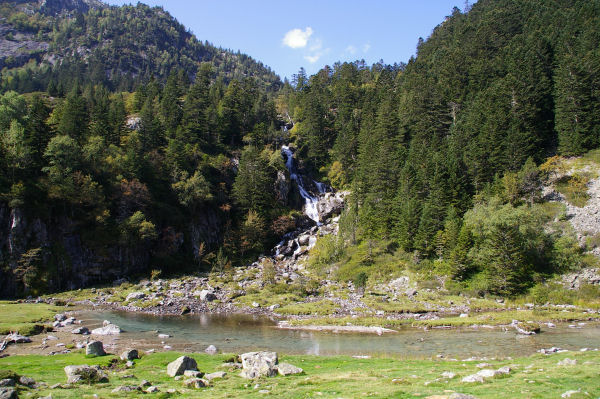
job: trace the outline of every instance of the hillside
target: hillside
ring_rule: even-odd
[[[4,59],[17,64],[2,71],[0,193],[0,250],[7,293],[18,295],[86,286],[122,278],[217,271],[231,277],[233,268],[250,264],[259,271],[276,243],[285,243],[288,258],[268,273],[290,277],[288,270],[307,270],[308,285],[353,284],[363,289],[410,276],[419,287],[475,297],[517,297],[548,289],[557,275],[596,265],[598,259],[586,255],[576,231],[558,228],[556,205],[543,200],[543,186],[553,184],[553,160],[585,154],[599,146],[600,105],[600,3],[596,1],[480,0],[469,10],[454,9],[426,40],[418,41],[418,55],[405,64],[336,63],[309,77],[301,70],[292,84],[279,85],[277,78],[253,59],[200,43],[161,9],[144,6],[108,7],[75,1],[1,4],[7,47],[22,44],[30,55]],[[301,212],[302,197],[326,197],[316,179],[338,190],[350,192],[333,234],[326,234]],[[283,144],[298,162],[293,176],[281,157]],[[309,182],[306,194],[297,185],[299,174]],[[62,11],[43,12],[48,4],[62,5]],[[301,286],[303,294],[319,290]]]
[[[161,8],[151,8],[140,3],[136,6],[110,7],[96,0],[48,0],[44,1],[4,1],[0,6],[0,67],[5,69],[2,74],[2,88],[21,92],[44,91],[50,86],[50,91],[66,93],[76,80],[80,84],[101,83],[113,89],[129,91],[139,84],[153,77],[164,82],[172,71],[184,70],[190,80],[194,78],[202,62],[209,62],[226,82],[247,77],[256,77],[264,88],[275,91],[281,84],[279,77],[267,67],[246,55],[219,48],[198,39]]]

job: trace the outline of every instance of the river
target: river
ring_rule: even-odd
[[[426,358],[439,355],[458,358],[522,356],[532,354],[540,349],[555,346],[571,350],[600,347],[600,324],[590,323],[574,328],[561,324],[554,328],[543,328],[542,333],[532,336],[517,335],[512,329],[507,330],[486,328],[436,329],[427,331],[408,327],[397,332],[379,336],[371,334],[313,332],[278,329],[275,321],[268,318],[243,315],[213,315],[159,316],[136,313],[102,311],[98,312],[87,311],[77,315],[87,327],[93,328],[101,325],[104,319],[120,326],[125,332],[119,336],[102,338],[107,343],[112,340],[134,340],[138,349],[163,351],[166,344],[171,350],[200,352],[212,343],[222,352],[233,353],[255,350],[272,350],[288,354],[343,355],[376,355],[389,354],[412,358]],[[158,333],[169,334],[171,338],[158,338]]]

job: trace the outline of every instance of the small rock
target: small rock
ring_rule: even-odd
[[[442,377],[448,379],[452,379],[456,377],[456,373],[447,371],[442,373]]]
[[[473,374],[465,377],[460,381],[467,383],[471,383],[480,382],[480,383],[484,382],[484,378],[481,375],[477,374]]]
[[[566,392],[561,395],[561,398],[570,398],[572,396],[581,392],[581,389],[577,390],[570,390]]]
[[[139,359],[139,354],[137,350],[135,349],[126,349],[120,356],[121,360],[126,360],[124,361]]]
[[[488,369],[483,369],[478,372],[475,374],[485,378],[490,378],[494,377],[498,374],[496,370]]]
[[[281,307],[279,304],[274,304],[270,306],[269,305],[269,310],[273,311]]]
[[[0,387],[14,387],[16,383],[15,382],[13,379],[9,378],[5,379],[0,380]]]
[[[252,302],[251,306],[255,308],[261,307],[260,306],[260,304],[256,302]]]
[[[60,322],[61,322],[67,319],[66,315],[62,314],[59,313],[54,316],[54,320]]]
[[[164,334],[160,333],[162,334],[158,334],[158,338],[164,339],[169,338],[172,336],[168,334]]]
[[[498,374],[510,374],[511,370],[512,371],[510,367],[509,366],[506,366],[499,368],[497,371]]]
[[[141,390],[140,387],[131,385],[132,386],[119,386],[113,389],[112,392],[113,393],[124,392],[130,392],[139,391]]]
[[[146,389],[147,394],[148,393],[154,393],[159,392],[159,388],[155,386],[151,386]]]
[[[117,335],[121,333],[122,331],[119,326],[112,324],[109,322],[110,323],[103,326],[103,327],[92,330],[91,333],[97,335]]]
[[[558,362],[557,365],[562,366],[573,366],[577,364],[577,360],[568,358],[566,358],[561,361]]]
[[[300,368],[292,365],[288,363],[279,363],[277,367],[278,374],[284,376],[290,375],[299,374],[303,373],[303,369]]]
[[[12,388],[0,388],[0,399],[18,399],[18,396],[16,390]]]
[[[107,354],[106,353],[103,347],[103,343],[100,341],[92,341],[86,345],[86,355],[89,356],[104,356]]]
[[[468,318],[469,316],[470,315],[466,313],[462,313],[458,316],[461,318]]]
[[[86,327],[79,327],[74,329],[70,332],[73,334],[79,334],[86,335],[90,333],[89,329]]]
[[[208,382],[199,378],[193,378],[184,381],[184,385],[187,387],[191,388],[195,388],[197,389],[206,387],[209,385]]]
[[[214,355],[215,354],[218,352],[217,347],[213,345],[209,345],[205,350],[206,353]]]
[[[209,374],[207,374],[203,377],[209,381],[211,381],[217,379],[222,379],[228,374],[225,372],[221,371],[217,371]]]
[[[128,302],[133,300],[137,300],[144,299],[146,296],[146,294],[142,292],[133,292],[129,294],[128,294],[126,298],[127,303]]]
[[[131,369],[129,368],[133,368],[135,364],[134,363],[133,361],[129,360],[126,363],[126,368]]]
[[[35,385],[36,385],[36,381],[32,378],[24,376],[22,376],[19,378],[19,382],[20,384],[31,388],[32,387]]]
[[[488,363],[480,363],[475,366],[478,368],[482,368],[491,367],[492,365]]]
[[[202,378],[204,375],[204,373],[200,371],[194,370],[185,370],[183,374],[183,376],[193,378]]]
[[[182,307],[180,314],[183,315],[187,314],[191,312],[191,308],[187,305],[186,305]]]
[[[453,393],[447,398],[450,399],[477,399],[476,397],[471,395],[459,393]]]
[[[187,356],[181,356],[174,361],[168,364],[167,369],[167,373],[170,377],[174,377],[179,375],[183,375],[185,370],[197,370],[197,364],[195,360]]]
[[[199,297],[201,301],[211,302],[217,299],[217,297],[212,290],[201,290],[200,293]]]
[[[268,390],[259,390],[258,392],[262,394],[268,394],[271,392]]]

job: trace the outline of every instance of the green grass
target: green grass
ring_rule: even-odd
[[[291,304],[284,306],[277,310],[277,313],[284,315],[327,315],[335,313],[338,307],[335,303],[329,300],[321,300],[321,301],[301,303],[297,303]]]
[[[416,398],[457,392],[474,395],[478,398],[505,398],[510,391],[510,397],[545,398],[559,398],[565,391],[581,389],[594,397],[600,394],[600,356],[598,352],[568,353],[547,356],[539,355],[508,360],[489,361],[494,369],[508,365],[512,370],[508,376],[490,379],[483,383],[461,383],[462,377],[478,372],[477,361],[419,360],[396,357],[381,357],[370,359],[354,359],[349,357],[281,356],[280,359],[305,369],[303,375],[267,378],[251,381],[239,377],[239,371],[229,371],[225,379],[214,382],[211,387],[197,390],[184,388],[183,383],[168,377],[165,372],[168,363],[178,357],[179,353],[170,352],[146,355],[130,370],[115,368],[108,370],[109,383],[90,385],[83,384],[74,389],[48,389],[54,384],[67,382],[63,369],[67,365],[83,364],[108,366],[112,356],[89,359],[80,353],[47,357],[34,355],[9,357],[0,360],[0,368],[31,377],[48,385],[36,392],[24,390],[19,394],[21,398],[37,397],[51,395],[56,398],[73,399],[92,398],[95,393],[100,398],[168,397],[167,389],[176,389],[178,393],[170,397],[201,398],[255,398],[274,397],[297,398],[357,398],[361,397],[382,398]],[[110,393],[117,386],[139,384],[144,378],[160,388],[161,393],[150,395],[139,392],[125,393]],[[199,370],[206,372],[222,370],[221,365],[228,355],[211,356],[202,354],[191,354],[197,361]],[[560,366],[556,363],[568,357],[577,360],[576,366]],[[445,371],[455,372],[457,377],[448,380],[440,376]],[[133,378],[123,379],[125,374],[134,374]],[[270,394],[259,393],[264,389],[268,390]]]
[[[475,325],[505,325],[510,324],[513,320],[524,321],[531,321],[540,323],[549,321],[560,322],[567,322],[583,320],[588,320],[593,315],[579,311],[567,311],[547,309],[536,309],[534,310],[509,310],[493,312],[470,313],[468,317],[447,317],[429,320],[415,320],[411,318],[403,319],[396,319],[388,320],[387,318],[366,316],[367,317],[322,317],[299,320],[289,320],[290,325],[294,326],[313,325],[329,325],[342,326],[346,325],[367,326],[375,326],[391,328],[396,328],[408,326],[419,327],[463,327]]]
[[[40,324],[49,323],[53,320],[54,315],[65,310],[64,307],[50,305],[43,303],[39,304],[29,303],[21,303],[5,301],[0,301],[0,335],[5,335],[12,331],[16,331],[24,335],[33,335],[40,332]]]

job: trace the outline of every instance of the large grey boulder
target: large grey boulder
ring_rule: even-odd
[[[172,377],[184,374],[185,370],[197,370],[197,364],[194,359],[187,356],[181,356],[174,361],[168,364],[167,369],[167,374]]]
[[[277,370],[279,375],[285,376],[290,375],[299,374],[303,373],[303,369],[300,368],[295,366],[288,363],[281,363],[277,365]]]
[[[91,331],[92,334],[101,335],[117,335],[121,333],[122,331],[119,326],[112,324],[109,323],[100,328],[95,329]]]
[[[216,372],[210,373],[205,375],[204,378],[209,381],[211,381],[217,379],[224,379],[227,374],[227,373],[222,371],[218,371]]]
[[[277,375],[277,370],[276,366],[278,362],[278,357],[276,352],[260,351],[262,352],[250,352],[241,355],[242,365],[243,369],[241,373],[241,377],[252,379],[260,377],[271,377]]]
[[[89,383],[104,382],[108,382],[108,378],[106,374],[97,366],[81,365],[73,365],[69,366],[65,366],[64,370],[68,378],[67,383],[71,384],[78,383]]]
[[[86,345],[86,355],[89,356],[104,356],[107,354],[106,353],[103,347],[103,343],[100,341],[92,341]]]

